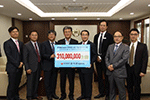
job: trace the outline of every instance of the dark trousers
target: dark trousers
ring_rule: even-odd
[[[19,89],[19,85],[21,80],[22,74],[22,69],[17,69],[17,71],[15,72],[10,72],[6,73],[8,74],[8,81],[9,81],[7,89],[7,100],[19,100],[19,92],[18,94]]]
[[[141,81],[141,77],[139,75],[135,75],[134,68],[136,66],[129,67],[131,66],[127,65],[127,84],[128,94],[129,100],[140,100],[141,90],[141,85],[140,87]]]
[[[65,96],[66,94],[66,76],[68,76],[69,82],[69,92],[70,90],[69,96],[73,96],[74,90],[74,81],[75,73],[75,69],[73,68],[63,68],[61,69],[60,70],[60,84],[61,92],[61,96]]]
[[[52,96],[50,95],[55,94],[55,92],[57,81],[57,76],[58,72],[57,74],[58,70],[59,69],[53,68],[52,70],[48,71],[44,71],[44,80],[46,92],[47,97]]]
[[[126,100],[126,96],[125,83],[125,78],[120,78],[116,76],[114,76],[113,74],[109,76],[108,77],[110,88],[109,99],[112,100],[116,100],[116,88],[118,88],[119,94],[119,100]]]
[[[32,74],[27,74],[27,98],[34,98],[38,96],[37,92],[38,94],[38,88],[40,76],[41,70],[40,69],[41,65],[39,62],[38,67],[38,69],[34,72],[30,73]]]
[[[93,73],[83,73],[80,71],[79,70],[79,74],[81,86],[81,95],[85,97],[86,98],[90,98],[91,100],[92,92],[92,83],[93,77]]]
[[[106,66],[104,61],[100,62],[102,63],[96,62],[96,66],[98,77],[98,85],[99,93],[104,94],[105,93],[107,97],[109,94],[109,87],[108,76],[106,74]],[[103,74],[104,73],[105,80],[105,84],[104,86]]]

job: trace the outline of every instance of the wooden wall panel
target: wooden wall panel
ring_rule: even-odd
[[[58,20],[54,21],[23,21],[23,28],[24,38],[24,42],[26,42],[30,40],[24,36],[28,34],[30,34],[28,33],[32,30],[37,30],[40,34],[39,38],[39,42],[43,42],[43,41],[47,40],[47,31],[55,28],[53,27],[56,25],[97,25],[97,34],[99,31],[99,20],[75,20],[71,21],[65,20]],[[125,42],[128,42],[129,38],[129,37],[128,33],[129,35],[130,25],[130,21],[126,20],[128,21],[108,21],[108,32],[112,34],[114,34],[114,32],[118,30],[123,32],[123,33],[125,37]]]
[[[37,30],[39,34],[39,38],[38,42],[40,42],[40,43],[46,40],[47,40],[47,33],[49,29],[49,21],[23,21],[23,32],[24,36],[23,34],[24,38],[24,41],[25,43],[29,41],[29,40],[30,39],[25,36],[27,35],[31,32],[29,31],[36,30]]]

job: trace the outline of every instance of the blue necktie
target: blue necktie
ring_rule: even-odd
[[[113,53],[115,54],[118,48],[118,45],[115,45],[115,48]]]
[[[51,43],[52,47],[52,51],[54,54],[54,43]]]

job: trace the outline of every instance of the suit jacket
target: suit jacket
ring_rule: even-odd
[[[102,56],[101,56],[104,61],[106,53],[106,52],[109,45],[113,43],[114,43],[113,38],[113,36],[109,33],[106,32],[104,37],[107,39],[103,39],[102,46]],[[100,34],[101,33],[99,33],[95,35],[94,38],[94,43],[96,46],[96,51],[97,53],[98,45],[97,47],[98,43],[98,38]]]
[[[23,43],[21,41],[17,41],[19,42],[20,52],[21,53],[19,53],[16,45],[12,39],[10,37],[10,39],[4,42],[4,50],[7,58],[6,71],[9,72],[16,72],[17,71],[21,61],[22,63],[23,61],[22,57]],[[22,69],[21,67],[20,69]]]
[[[45,71],[49,71],[53,69],[54,67],[54,58],[51,58],[50,60],[50,58],[53,53],[50,42],[48,41],[50,40],[43,42],[41,45],[41,50],[42,64],[42,69]],[[57,42],[56,43],[57,45]]]
[[[33,72],[37,71],[38,67],[38,57],[35,49],[32,43],[30,42],[32,41],[30,41],[26,43],[23,48],[23,61],[25,65],[25,70],[31,69],[32,71]],[[40,49],[40,44],[38,43],[39,51]]]
[[[141,72],[146,74],[147,65],[148,61],[148,52],[146,44],[145,44],[138,42],[135,54],[134,63],[134,69],[135,75],[139,76],[140,72]],[[126,66],[129,67],[131,66]]]
[[[108,48],[105,58],[106,66],[107,68],[106,75],[108,75],[108,76],[113,74],[115,76],[121,78],[126,78],[127,76],[126,69],[126,65],[125,67],[127,60],[128,62],[129,54],[129,46],[125,44],[121,43],[115,54],[113,53],[115,45],[116,44],[111,44]],[[114,71],[110,71],[108,70],[108,66],[112,64],[113,65]]]
[[[93,63],[96,61],[97,57],[96,48],[95,44],[90,41],[88,41],[87,44],[90,44],[90,53],[91,59],[90,60],[91,68],[83,68],[79,69],[81,68],[77,69],[83,73],[93,73],[94,72],[94,68]],[[78,43],[81,44],[82,44],[82,42]]]
[[[71,38],[69,45],[70,44],[78,44],[78,41],[74,39]],[[58,44],[65,44],[65,39],[62,39],[58,41]]]

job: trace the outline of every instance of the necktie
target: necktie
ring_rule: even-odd
[[[18,40],[15,40],[16,45],[19,53],[20,53],[20,50]]]
[[[115,45],[114,54],[114,56],[118,48],[118,45]]]
[[[38,57],[38,62],[40,62],[40,57],[37,47],[36,43],[34,43],[36,52]]]
[[[85,42],[83,42],[83,45],[85,45]]]
[[[99,47],[99,52],[101,55],[102,51],[102,41],[103,31],[101,34]]]
[[[51,43],[52,51],[54,54],[54,43],[53,42]]]
[[[129,63],[130,67],[134,66],[133,65],[133,61],[134,51],[134,43],[131,48],[130,54]]]

